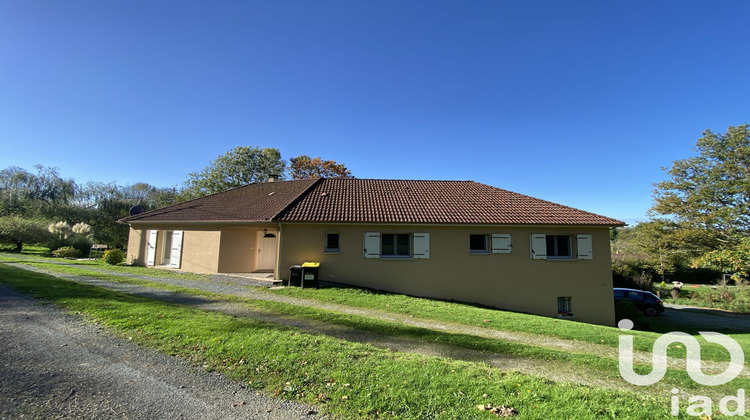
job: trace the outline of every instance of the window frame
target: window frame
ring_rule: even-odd
[[[341,242],[341,237],[340,233],[336,232],[326,232],[324,235],[324,253],[341,253],[341,247],[340,240]],[[338,246],[334,248],[329,246],[330,245],[329,238],[331,235],[335,235],[337,237],[336,241]]]
[[[557,311],[558,315],[558,318],[574,318],[574,313],[572,310],[572,296],[560,296],[556,298],[558,307]]]
[[[413,259],[413,233],[380,233],[380,259]],[[408,254],[398,254],[399,249],[399,245],[403,246],[404,244],[399,244],[399,237],[406,237],[406,245],[408,245]],[[386,244],[386,238],[392,236],[392,243],[387,245]],[[386,245],[392,247],[392,253],[386,253]]]
[[[546,234],[546,259],[557,260],[569,260],[573,259],[574,254],[573,246],[572,235],[568,234]],[[559,255],[558,252],[559,252],[558,248],[559,244],[557,239],[561,237],[566,238],[567,242],[567,255]],[[554,238],[552,240],[553,249],[550,249],[550,238]]]
[[[485,234],[469,234],[469,254],[476,255],[481,255],[490,254],[489,235]],[[484,241],[484,249],[472,249],[472,237],[483,237]]]

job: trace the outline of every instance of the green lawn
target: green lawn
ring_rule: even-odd
[[[307,289],[289,287],[278,289],[272,289],[271,292],[280,295],[311,299],[357,307],[375,309],[422,318],[450,322],[503,331],[511,331],[543,335],[604,345],[617,348],[619,344],[619,337],[622,331],[616,328],[504,311],[451,302],[447,302],[353,288],[339,288]],[[635,336],[634,341],[635,349],[643,351],[651,351],[655,340],[664,332],[674,331],[671,325],[660,323],[660,332],[632,331],[628,333]],[[703,342],[702,355],[704,360],[728,361],[728,354],[721,346]],[[722,331],[738,341],[744,348],[750,349],[750,325],[747,333],[739,333],[735,331]],[[674,347],[669,356],[684,357],[684,349]],[[697,336],[698,331],[684,331]],[[656,316],[653,321],[660,321]]]
[[[33,255],[47,256],[51,255],[51,251],[48,247],[32,245],[23,245],[22,254]],[[0,252],[14,252],[16,248],[15,244],[0,243]]]
[[[29,263],[29,261],[39,264],[44,264],[49,265],[61,262],[78,266],[85,268],[98,268],[121,273],[148,276],[179,278],[210,281],[210,275],[183,272],[164,269],[157,269],[137,266],[117,265],[110,265],[105,263],[100,259],[82,259],[78,260],[74,259],[63,259],[47,257],[41,254],[27,254],[24,247],[24,253],[20,256],[10,253],[0,253],[0,262],[10,262]]]
[[[221,371],[236,379],[246,381],[256,388],[283,398],[295,399],[318,404],[322,410],[345,418],[462,419],[490,419],[496,416],[475,407],[486,404],[513,406],[520,412],[519,419],[670,418],[668,398],[553,382],[526,375],[504,372],[481,364],[392,352],[372,346],[353,343],[325,336],[309,334],[296,329],[184,307],[110,291],[13,268],[0,263],[0,281],[20,291],[50,300],[72,312],[82,313],[92,322],[98,322],[137,342],[189,360],[194,364]]]
[[[485,338],[467,334],[453,334],[430,329],[413,327],[403,324],[291,304],[238,298],[111,274],[103,274],[90,269],[110,267],[98,262],[80,262],[74,266],[54,264],[60,260],[35,258],[31,265],[62,273],[86,276],[116,282],[122,282],[177,291],[181,291],[219,299],[245,303],[256,309],[260,309],[284,316],[315,320],[396,337],[421,340],[427,343],[437,342],[479,351],[544,360],[554,360],[577,366],[583,371],[592,372],[604,378],[620,378],[616,359],[580,352],[572,352]],[[287,288],[273,292],[333,302],[345,303],[350,306],[368,307],[400,313],[423,314],[422,318],[461,323],[491,329],[533,332],[553,336],[584,338],[593,343],[614,346],[620,331],[615,328],[598,326],[529,315],[512,313],[460,304],[352,289],[309,289]],[[659,385],[677,387],[684,390],[695,390],[700,388],[683,371],[670,369],[666,377]],[[721,347],[704,343],[702,350],[702,359],[722,361],[728,359],[728,355]],[[648,352],[658,334],[635,332],[637,347]],[[750,381],[737,379],[723,388],[712,388],[712,394],[750,386]],[[683,358],[685,349],[680,346],[671,346],[670,356]],[[734,338],[747,348],[749,343],[748,336],[743,334],[733,334]],[[143,269],[131,267],[118,267],[122,272],[141,273]],[[644,374],[650,370],[650,366],[638,365],[635,370]],[[13,256],[0,256],[0,261],[14,261]],[[148,274],[161,275],[162,271],[150,270]]]

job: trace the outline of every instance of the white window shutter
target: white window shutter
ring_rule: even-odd
[[[378,232],[365,232],[364,237],[364,258],[380,258],[380,250],[381,234]]]
[[[530,239],[531,245],[531,259],[547,259],[546,248],[546,234],[532,234]]]
[[[492,244],[492,253],[512,253],[512,238],[511,234],[491,234]]]
[[[157,239],[158,231],[154,230],[150,230],[149,232],[147,244],[147,259],[146,266],[154,266],[155,264],[156,251]]]
[[[413,259],[429,259],[430,254],[429,245],[429,233],[413,233],[413,245]]]
[[[576,234],[577,246],[577,255],[578,259],[582,259],[589,260],[593,259],[592,239],[592,235],[586,234]]]
[[[172,268],[180,268],[181,258],[181,252],[183,236],[183,231],[173,231],[172,236],[172,246],[170,256],[170,262],[169,266]]]

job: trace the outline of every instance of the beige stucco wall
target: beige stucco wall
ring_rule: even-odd
[[[221,238],[221,231],[217,231],[209,230],[205,231],[195,230],[183,230],[183,240],[180,270],[198,273],[217,273],[219,265],[220,242]]]
[[[127,250],[126,263],[130,265],[145,266],[146,264],[146,252],[148,233],[146,229],[135,229],[131,227],[129,230],[128,245]]]
[[[283,228],[278,276],[288,280],[290,266],[305,261],[321,261],[320,279],[414,295],[481,304],[517,311],[557,317],[557,297],[572,297],[572,310],[576,320],[614,326],[614,309],[608,227],[563,228],[559,227],[484,227],[370,226],[285,224]],[[363,234],[370,231],[385,233],[430,233],[430,258],[401,260],[363,258]],[[593,260],[531,260],[530,255],[530,234],[592,234]],[[509,254],[469,254],[469,234],[508,233],[512,234],[513,252]],[[325,232],[340,234],[341,253],[323,253]]]
[[[164,233],[168,231],[183,230],[183,239],[180,270],[199,273],[227,273],[250,272],[254,270],[257,231],[262,231],[262,227],[186,226],[163,226],[151,225],[137,228],[131,227],[129,235],[128,250],[128,264],[145,266],[147,259],[147,243],[150,230],[158,230],[155,262],[157,266],[162,264]]]
[[[256,241],[258,228],[227,228],[221,231],[221,245],[219,260],[218,271],[222,273],[243,273],[252,272],[255,267],[255,261]]]
[[[193,230],[186,230],[176,227],[148,226],[144,227],[130,228],[127,255],[127,263],[135,265],[145,266],[147,261],[147,243],[150,230],[158,230],[155,260],[157,266],[162,264],[164,231],[183,230],[183,239],[180,270],[201,273],[216,273],[218,269],[221,232],[217,229]]]

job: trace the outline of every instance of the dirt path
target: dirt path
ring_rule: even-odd
[[[58,307],[18,294],[5,286],[0,285],[0,401],[0,418],[89,418],[122,419],[170,418],[175,419],[288,419],[315,418],[310,413],[313,407],[297,403],[268,398],[249,389],[240,383],[228,380],[222,375],[193,368],[182,360],[140,347],[124,339],[115,338],[100,327],[85,323],[78,317],[66,314]]]

